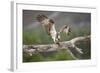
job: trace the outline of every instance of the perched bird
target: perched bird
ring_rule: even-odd
[[[59,45],[61,44],[59,42],[61,38],[60,35],[61,32],[66,32],[64,33],[69,34],[70,30],[70,28],[66,25],[61,28],[59,32],[57,32],[55,28],[55,24],[53,20],[49,18],[45,15],[41,14],[42,15],[38,15],[37,18],[37,20],[41,23],[39,24],[43,24],[42,25],[47,33],[47,34],[51,36],[53,40],[53,42]]]
[[[47,34],[51,36],[54,42],[54,43],[58,43],[58,42],[60,38],[60,36],[59,38],[57,32],[55,28],[55,24],[53,20],[48,18],[47,16],[43,15],[38,15],[37,18],[37,20],[41,23],[45,30],[46,30]],[[57,37],[58,37],[58,38],[57,39]]]

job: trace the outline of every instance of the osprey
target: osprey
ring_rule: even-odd
[[[42,23],[42,25],[46,31],[48,35],[50,35],[52,38],[54,43],[58,44],[59,46],[60,44],[59,42],[61,38],[60,37],[60,33],[62,32],[66,32],[64,33],[69,34],[70,30],[70,27],[66,25],[61,28],[59,32],[57,32],[55,28],[55,24],[53,20],[44,15],[39,15],[38,14],[37,19],[40,23],[41,25]]]

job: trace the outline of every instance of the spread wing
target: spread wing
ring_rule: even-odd
[[[69,26],[65,25],[63,26],[62,27],[59,32],[61,33],[62,32],[66,33],[68,36],[71,31],[71,28]]]
[[[50,19],[49,22],[53,24],[54,24],[54,20]]]

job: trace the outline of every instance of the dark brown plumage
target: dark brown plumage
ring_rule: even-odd
[[[48,18],[48,17],[42,14],[37,16],[37,19],[39,22],[43,21],[43,20]]]

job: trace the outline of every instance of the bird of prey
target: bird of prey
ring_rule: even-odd
[[[40,23],[44,28],[48,35],[50,35],[53,40],[54,43],[60,45],[59,41],[60,41],[61,38],[60,35],[61,32],[65,32],[68,36],[70,31],[71,33],[71,30],[69,26],[65,25],[61,27],[60,31],[57,32],[55,27],[55,23],[54,20],[51,19],[46,16],[46,15],[41,14],[37,16],[38,23],[39,21]]]

